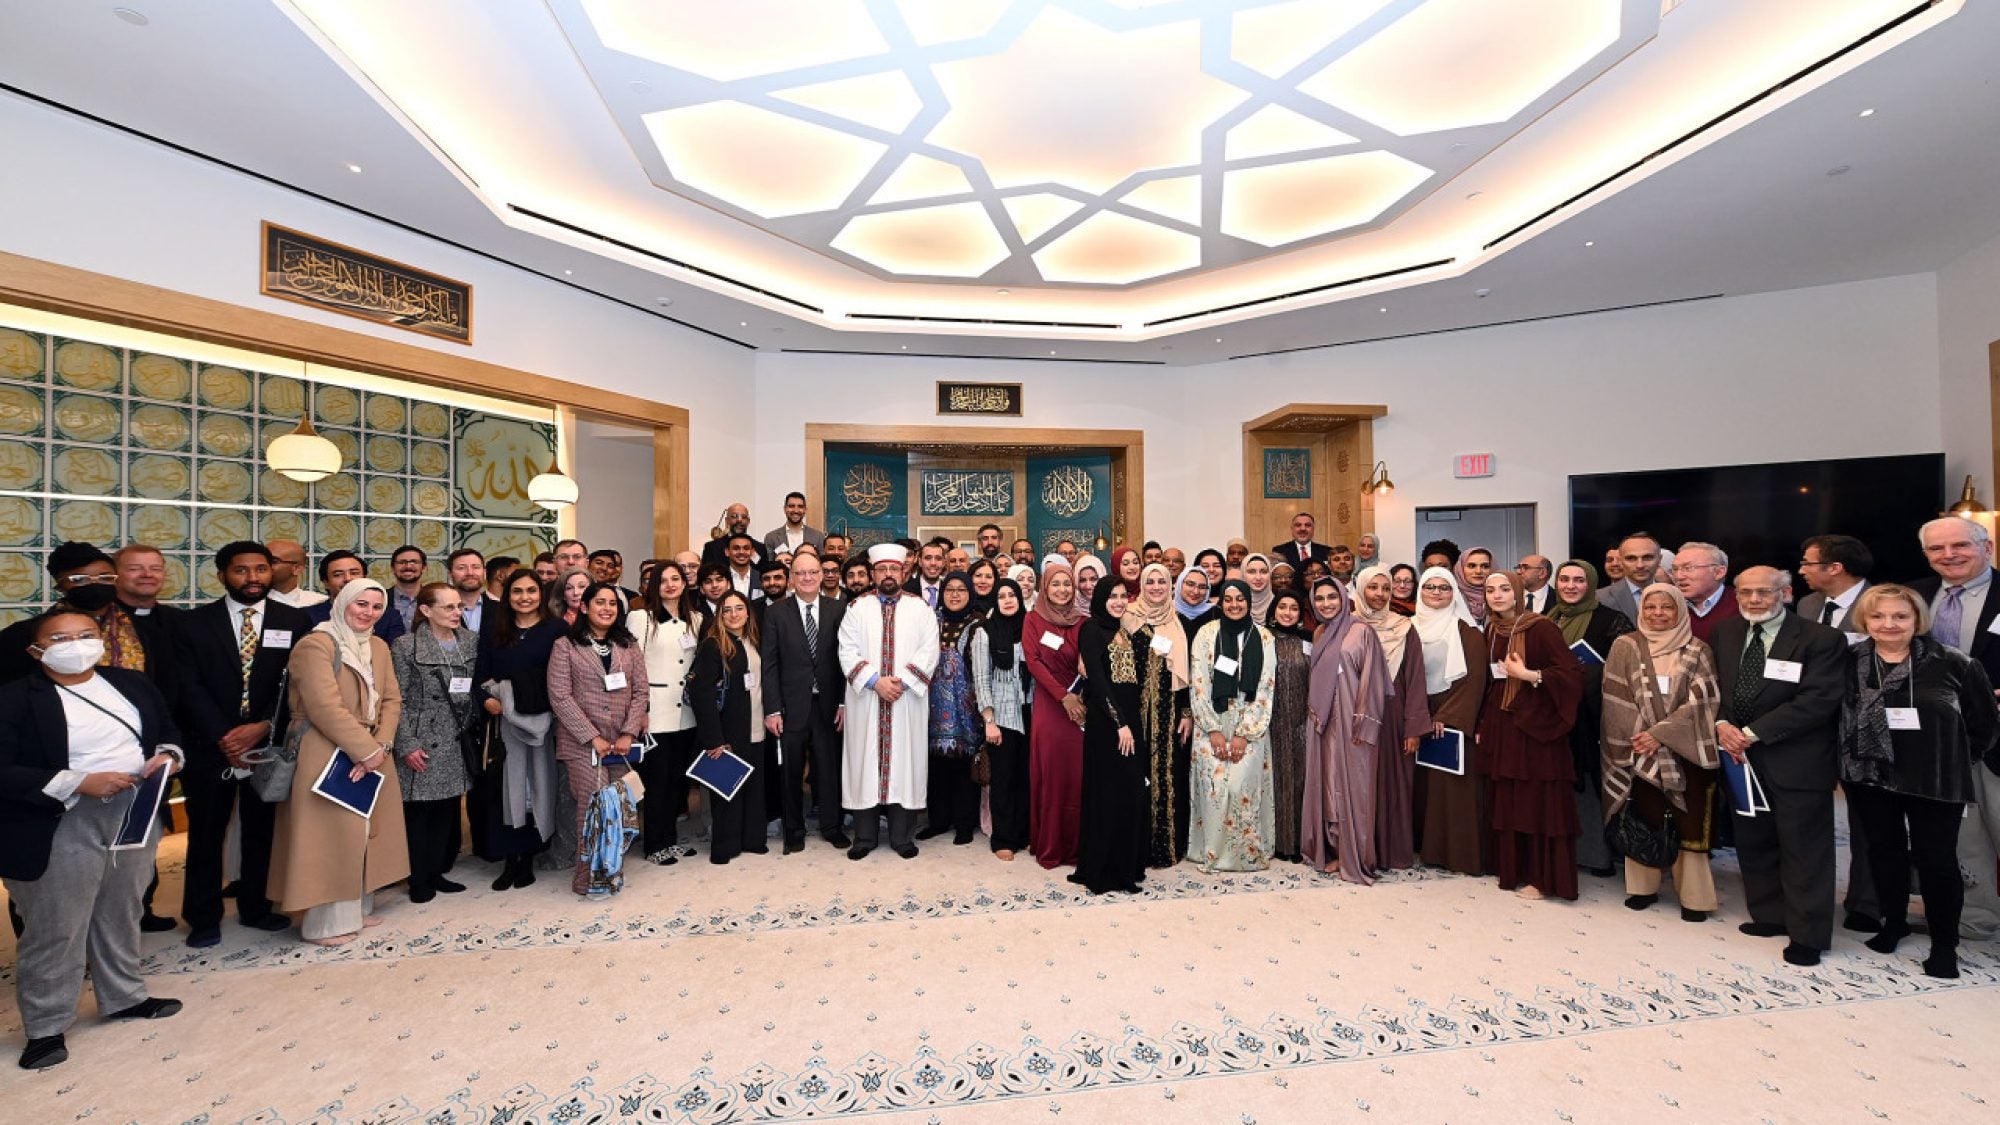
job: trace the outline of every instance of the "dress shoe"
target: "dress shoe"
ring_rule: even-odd
[[[935,824],[927,826],[915,834],[916,840],[928,840],[942,835],[951,830],[950,826],[946,824]]]
[[[247,927],[261,931],[271,933],[283,932],[291,928],[291,920],[286,915],[273,913],[249,920],[239,919],[239,923]]]
[[[851,860],[860,860],[866,857],[873,849],[874,845],[855,843],[847,850],[847,857]]]
[[[805,846],[803,838],[787,838],[783,845],[783,854],[788,855],[803,851]]]
[[[906,860],[915,858],[919,853],[918,847],[914,843],[910,843],[899,846],[894,849],[899,856]]]
[[[1783,952],[1783,959],[1788,963],[1796,966],[1807,967],[1818,966],[1822,960],[1820,950],[1794,942],[1788,944]]]
[[[1617,874],[1617,870],[1612,866],[1606,865],[1604,866],[1595,866],[1585,868],[1586,872],[1593,876],[1601,878],[1609,878],[1613,877]]]
[[[1658,901],[1658,894],[1634,894],[1628,896],[1624,901],[1624,905],[1629,909],[1636,911],[1641,911],[1649,908]]]
[[[1682,907],[1680,912],[1681,918],[1684,922],[1698,923],[1705,922],[1709,916],[1709,912]]]
[[[235,898],[240,888],[240,881],[231,881],[225,885],[220,893],[222,898]]]
[[[972,844],[976,837],[976,833],[967,832],[955,834],[953,840],[953,844],[957,846],[962,846]]]
[[[514,884],[515,888],[524,888],[532,885],[538,880],[530,857],[523,856],[515,875]]]
[[[1922,963],[1924,974],[1933,978],[1950,979],[1957,979],[1959,975],[1958,962],[1955,950],[1934,950]]]
[[[185,941],[190,948],[210,948],[218,946],[221,941],[219,927],[215,926],[193,927]]]
[[[1784,936],[1787,932],[1783,924],[1757,922],[1753,921],[1739,924],[1739,932],[1752,937],[1771,937]]]
[[[409,892],[409,900],[415,904],[424,904],[432,901],[436,898],[437,892],[433,887],[412,887]]]
[[[158,997],[153,997],[132,1006],[109,1014],[108,1018],[122,1020],[144,1019],[148,1020],[165,1018],[175,1015],[183,1009],[183,1003],[177,999]]]
[[[490,887],[494,891],[504,891],[514,887],[514,869],[511,859],[503,869],[502,873],[493,880]]]
[[[465,885],[442,877],[432,879],[432,886],[438,893],[460,893],[467,889]]]
[[[1842,924],[1844,929],[1855,932],[1868,933],[1880,933],[1884,925],[1880,920],[1863,913],[1855,912],[1849,912],[1845,917]]]
[[[1884,924],[1877,934],[1863,943],[1868,949],[1881,954],[1891,954],[1895,951],[1900,941],[1911,933],[1907,924],[1892,924]]]
[[[677,864],[678,856],[674,848],[664,848],[651,853],[647,856],[648,861],[658,866],[669,866]]]
[[[851,840],[845,832],[837,828],[830,832],[823,833],[823,839],[836,848],[846,848],[851,846]]]
[[[29,1039],[19,1059],[19,1066],[23,1069],[37,1070],[50,1068],[67,1061],[68,1057],[64,1035],[59,1034],[52,1036]]]
[[[161,916],[148,912],[143,914],[139,924],[142,932],[153,933],[174,931],[178,926],[177,920],[171,917]]]

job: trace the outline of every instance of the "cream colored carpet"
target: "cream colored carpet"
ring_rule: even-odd
[[[1207,879],[1188,867],[1150,881],[1145,896],[1094,899],[1025,858],[1003,865],[984,848],[933,841],[907,863],[884,849],[857,864],[815,839],[804,854],[636,868],[617,899],[584,903],[547,873],[530,889],[491,893],[489,865],[464,859],[455,874],[475,889],[416,907],[394,891],[379,902],[387,923],[346,949],[327,950],[225,924],[222,948],[188,951],[180,934],[148,936],[153,990],[188,1005],[169,1021],[113,1025],[95,1020],[92,1000],[69,1035],[71,1062],[38,1075],[12,1068],[21,1035],[11,987],[11,942],[0,953],[0,1117],[17,1122],[744,1122],[875,1116],[922,1122],[1264,1123],[1330,1121],[2000,1121],[2000,960],[1980,942],[1964,947],[1965,978],[1943,983],[1920,976],[1921,935],[1894,957],[1872,955],[1845,933],[1820,969],[1794,970],[1779,959],[1782,941],[1744,938],[1728,854],[1718,857],[1724,914],[1701,925],[1682,923],[1670,898],[1644,914],[1622,908],[1622,883],[1585,877],[1582,903],[1527,903],[1485,881],[1417,871],[1360,889],[1285,865],[1265,875]],[[163,903],[178,902],[178,837],[162,847]]]

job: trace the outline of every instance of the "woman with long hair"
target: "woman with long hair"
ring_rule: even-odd
[[[686,774],[695,754],[695,715],[688,701],[687,685],[705,618],[696,607],[699,599],[677,566],[660,566],[642,591],[641,604],[628,612],[625,626],[638,640],[647,671],[650,731],[653,745],[636,767],[645,788],[646,799],[641,802],[642,852],[655,865],[671,865],[695,851],[678,843],[678,818],[686,809],[689,783]]]
[[[1389,569],[1391,584],[1391,598],[1390,607],[1393,612],[1407,618],[1414,617],[1416,611],[1418,573],[1416,568],[1406,563],[1397,563]]]
[[[617,587],[596,581],[584,590],[579,614],[564,638],[553,646],[548,673],[550,707],[557,720],[556,758],[566,771],[569,788],[576,807],[575,826],[579,841],[583,840],[590,809],[599,792],[629,773],[632,748],[647,730],[649,694],[643,653],[625,623]],[[571,887],[577,895],[609,895],[622,888],[622,878],[594,876],[592,862],[578,847]]]
[[[497,717],[504,756],[496,798],[483,804],[488,819],[487,846],[504,867],[492,886],[497,891],[535,884],[534,857],[568,836],[574,816],[565,787],[556,783],[554,720],[549,705],[547,673],[555,643],[565,635],[565,624],[551,612],[544,587],[531,568],[523,568],[510,575],[503,588],[503,606],[481,638],[480,659],[474,675],[476,697],[486,714]],[[571,838],[567,852],[575,852],[575,841]]]
[[[588,572],[580,568],[571,568],[561,573],[554,584],[554,591],[551,598],[556,614],[567,625],[573,625],[582,612],[584,593],[593,582]]]
[[[696,718],[696,751],[718,759],[726,751],[751,764],[751,773],[731,799],[712,794],[711,864],[726,864],[742,853],[766,854],[765,788],[772,783],[765,776],[762,667],[758,626],[745,595],[729,589],[717,600],[714,617],[704,631],[690,670],[687,691]]]

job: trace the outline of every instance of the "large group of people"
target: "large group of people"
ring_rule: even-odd
[[[1530,555],[1508,570],[1485,548],[1430,542],[1413,565],[1385,561],[1372,534],[1353,547],[1317,543],[1305,512],[1274,549],[1120,546],[1102,559],[1065,540],[1046,556],[988,524],[974,541],[853,543],[805,525],[806,498],[792,493],[784,525],[757,539],[740,504],[708,549],[645,562],[628,589],[620,553],[567,539],[531,561],[452,551],[435,582],[419,547],[394,551],[384,586],[351,551],[319,559],[317,592],[298,543],[229,543],[214,558],[223,597],[188,611],[161,604],[164,559],[153,547],[62,543],[46,560],[59,601],[0,635],[0,868],[15,912],[26,1068],[62,1062],[86,967],[107,1017],[168,1017],[180,1003],[149,996],[137,970],[140,931],[186,927],[189,946],[218,946],[229,896],[239,925],[337,947],[378,923],[382,893],[400,884],[418,904],[466,889],[450,876],[467,852],[496,867],[495,891],[534,886],[538,870],[569,870],[572,893],[608,897],[624,886],[626,854],[661,867],[695,856],[704,822],[709,863],[804,850],[812,833],[859,862],[882,843],[907,860],[932,838],[1032,859],[1095,894],[1138,891],[1150,873],[1188,862],[1211,874],[1299,863],[1358,885],[1421,863],[1484,877],[1526,898],[1577,899],[1580,872],[1623,879],[1630,909],[1653,907],[1669,879],[1683,919],[1701,923],[1720,906],[1710,851],[1734,837],[1751,935],[1785,938],[1784,960],[1810,966],[1834,943],[1836,789],[1845,792],[1851,830],[1845,925],[1885,955],[1907,937],[1913,868],[1930,941],[1924,972],[1955,977],[1958,938],[2000,930],[1994,843],[2000,836],[1999,626],[1988,532],[1970,519],[1939,518],[1918,531],[1934,574],[1906,585],[1873,584],[1868,546],[1838,533],[1807,539],[1795,567],[1811,593],[1793,607],[1791,571],[1759,564],[1735,572],[1721,546],[1630,535],[1595,563]],[[152,834],[136,848],[113,849],[147,778],[171,768],[189,825],[180,921],[153,911]],[[373,789],[371,811],[329,798]]]

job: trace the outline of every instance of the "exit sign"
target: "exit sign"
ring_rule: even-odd
[[[1454,476],[1459,479],[1480,478],[1493,476],[1495,471],[1495,459],[1492,453],[1459,454],[1455,459]]]

